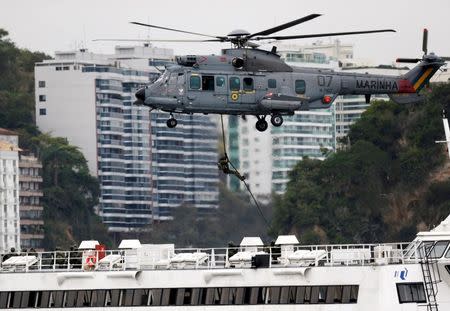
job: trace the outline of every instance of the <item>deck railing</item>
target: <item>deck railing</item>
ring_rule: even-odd
[[[259,267],[276,268],[323,266],[363,266],[408,263],[418,263],[421,257],[417,245],[410,243],[392,243],[388,244],[359,244],[325,245],[279,246],[214,248],[183,248],[170,251],[165,250],[155,254],[155,248],[145,254],[145,249],[119,250],[87,250],[10,254],[0,254],[0,272],[73,271],[109,271],[171,269],[186,269],[251,268],[258,267],[258,263],[251,259],[258,255],[265,258]]]

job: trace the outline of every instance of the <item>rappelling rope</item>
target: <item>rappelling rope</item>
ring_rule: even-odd
[[[271,227],[263,212],[258,202],[250,189],[249,185],[247,183],[244,179],[240,179],[244,184],[247,190],[252,198],[257,209],[260,215],[263,219],[267,226],[267,227]],[[240,172],[238,170],[233,164],[228,157],[226,150],[226,144],[224,126],[223,119],[223,115],[220,115],[221,119],[223,146],[224,156],[226,157],[227,161],[236,172],[241,176]]]

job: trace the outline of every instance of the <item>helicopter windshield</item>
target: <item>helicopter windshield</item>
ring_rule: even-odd
[[[169,74],[169,71],[165,70],[167,71],[164,71],[164,73],[158,77],[158,79],[153,83],[162,83],[162,82],[167,80],[169,76],[170,72]]]

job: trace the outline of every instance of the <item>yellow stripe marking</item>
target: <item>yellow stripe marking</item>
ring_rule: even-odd
[[[414,85],[414,90],[416,90],[417,92],[417,90],[422,84],[425,80],[431,73],[433,69],[434,68],[428,68],[424,73]]]

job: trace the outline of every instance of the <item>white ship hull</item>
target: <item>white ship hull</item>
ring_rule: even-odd
[[[263,247],[242,242],[239,251],[230,249],[206,249],[174,250],[172,245],[150,245],[146,248],[137,241],[137,246],[128,246],[127,250],[111,251],[85,249],[73,253],[27,254],[10,258],[3,262],[0,268],[0,309],[49,309],[56,310],[87,309],[98,310],[103,308],[122,310],[149,308],[153,310],[178,311],[216,310],[255,311],[273,310],[282,311],[381,311],[450,310],[450,217],[432,232],[421,232],[411,244],[335,245],[297,246],[280,243],[280,247]],[[255,243],[260,238],[246,240]]]

